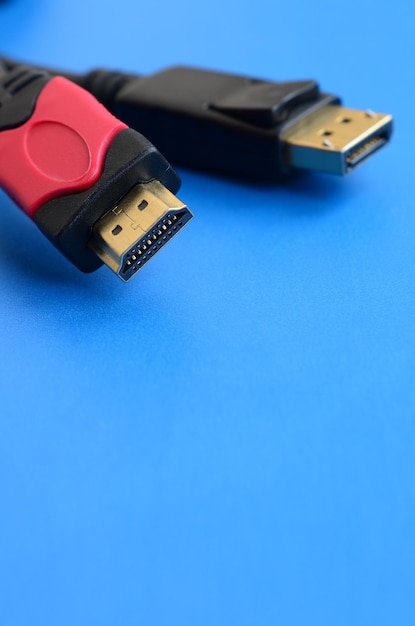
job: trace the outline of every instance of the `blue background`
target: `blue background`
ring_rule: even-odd
[[[84,276],[61,257],[5,195],[0,195],[0,515],[0,626],[204,626],[247,625],[322,626],[413,625],[415,621],[415,385],[415,275],[414,108],[415,11],[413,3],[352,0],[343,5],[332,1],[223,0],[144,3],[61,0],[10,0],[0,4],[1,46],[5,55],[82,71],[98,66],[148,73],[178,62],[273,79],[317,78],[325,90],[341,94],[347,106],[393,113],[397,126],[391,145],[344,180],[322,175],[301,176],[274,187],[237,182],[180,169],[183,184],[180,196],[192,207],[196,219],[135,280],[125,286],[107,269]]]

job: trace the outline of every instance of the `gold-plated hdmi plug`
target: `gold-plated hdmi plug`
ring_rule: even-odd
[[[344,175],[350,172],[383,146],[389,141],[392,131],[392,115],[375,113],[369,110],[361,111],[334,105],[328,105],[303,118],[285,131],[281,137],[286,165],[291,167]]]
[[[93,228],[92,236],[89,245],[96,255],[118,275],[125,283],[133,276],[167,243],[191,220],[193,216],[190,210],[180,200],[158,181],[155,180],[144,184],[138,184],[110,211],[97,221]]]

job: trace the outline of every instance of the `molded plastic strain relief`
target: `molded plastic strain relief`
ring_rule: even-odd
[[[111,111],[114,98],[118,92],[125,84],[129,82],[132,77],[123,73],[101,70],[95,70],[85,75],[80,79],[78,78],[77,82],[88,91],[94,95],[105,107]]]

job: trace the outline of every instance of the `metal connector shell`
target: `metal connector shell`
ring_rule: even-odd
[[[343,175],[348,173],[388,142],[392,132],[392,116],[368,111],[361,111],[330,104],[305,117],[281,134],[285,164],[290,167]]]
[[[107,265],[125,282],[138,272],[143,266],[191,220],[193,216],[190,210],[180,200],[158,181],[154,180],[148,183],[136,185],[115,207],[95,223],[89,246],[106,265]]]

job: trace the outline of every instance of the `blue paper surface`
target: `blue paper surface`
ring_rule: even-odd
[[[180,169],[183,183],[180,196],[193,209],[196,219],[127,286],[105,268],[85,277],[61,257],[5,195],[0,195],[0,626],[277,626],[413,626],[415,573],[415,281],[414,106],[415,10],[412,2],[350,1],[344,5],[323,0],[283,3],[269,0],[156,3],[9,0],[0,4],[1,50],[5,55],[73,70],[107,67],[145,74],[180,63],[274,79],[318,78],[324,90],[340,94],[347,106],[393,113],[397,127],[390,145],[345,179],[309,174],[272,187],[228,180]]]

